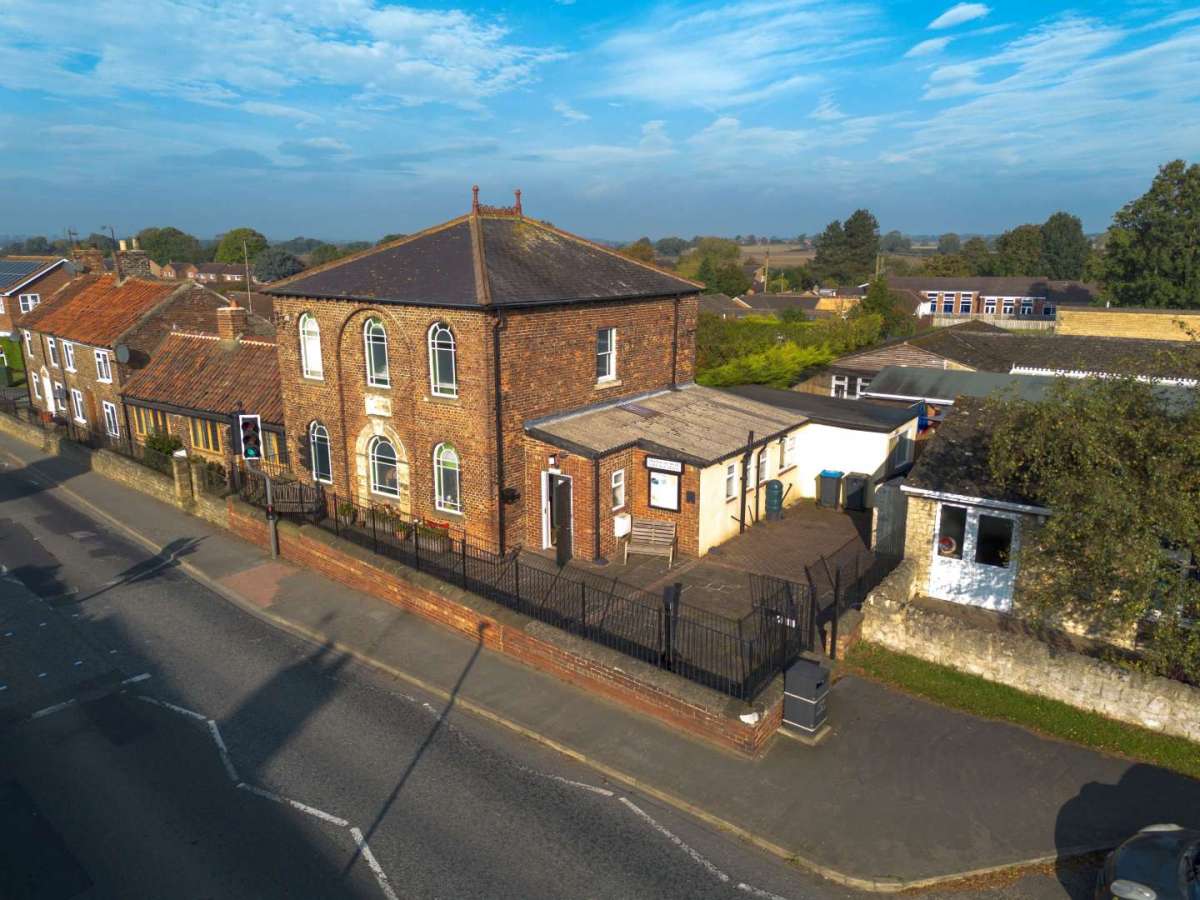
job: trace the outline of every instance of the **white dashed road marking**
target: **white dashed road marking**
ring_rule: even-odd
[[[76,701],[73,698],[39,710],[30,715],[30,720],[36,720],[55,713],[74,705]]]
[[[207,719],[206,725],[218,749],[221,760],[231,780],[236,784],[240,783],[240,779],[233,764],[216,722],[211,719]]]
[[[236,786],[240,789],[247,791],[256,795],[285,805],[289,805],[307,814],[331,823],[340,827],[348,827],[348,821],[319,809],[300,802],[240,781]]]
[[[717,879],[723,882],[730,882],[730,877],[710,861],[664,826],[659,823],[639,807],[625,797],[619,797],[620,802],[631,810],[682,850]]]
[[[382,867],[374,856],[360,829],[352,827],[350,832],[359,848],[361,854],[374,874],[381,889],[387,900],[398,900],[396,893],[392,888],[389,880]]]

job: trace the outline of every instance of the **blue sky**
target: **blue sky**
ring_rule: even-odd
[[[590,236],[613,239],[697,233],[809,233],[863,205],[875,212],[885,230],[993,232],[1066,208],[1100,231],[1120,205],[1145,190],[1159,164],[1178,156],[1200,162],[1200,6],[1175,3],[954,3],[793,0],[634,4],[613,0],[549,0],[472,7],[376,0],[145,0],[87,4],[72,0],[3,0],[0,17],[0,233],[88,232],[108,223],[127,233],[148,225],[174,224],[204,236],[247,223],[272,237],[373,238],[386,232],[415,230],[467,211],[472,183],[479,182],[485,202],[506,203],[520,186],[528,213]]]

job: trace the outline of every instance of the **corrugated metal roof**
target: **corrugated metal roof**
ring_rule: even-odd
[[[626,447],[634,446],[700,466],[706,466],[736,454],[746,446],[749,432],[754,431],[756,443],[803,424],[809,418],[801,413],[734,396],[719,390],[695,385],[687,385],[675,390],[667,390],[525,423],[528,434],[555,446],[596,457]]]

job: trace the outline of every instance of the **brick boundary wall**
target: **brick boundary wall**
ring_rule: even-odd
[[[1057,648],[1022,633],[975,628],[950,610],[939,611],[940,602],[915,604],[917,565],[907,558],[870,594],[864,604],[862,638],[895,651],[930,661],[1024,691],[1158,732],[1200,742],[1200,689],[1166,678],[1131,671],[1069,650]]]
[[[346,543],[316,527],[279,522],[280,556],[357,590],[376,596],[434,623],[457,632],[533,668],[642,713],[690,735],[744,755],[757,756],[780,725],[782,713],[782,678],[776,678],[753,704],[742,703],[615,651],[573,636],[449,584]],[[228,499],[229,527],[238,536],[265,548],[269,534],[261,511],[234,498]],[[742,720],[742,716],[755,718],[752,724]]]
[[[710,743],[751,757],[759,755],[782,722],[782,677],[776,677],[752,703],[741,702],[626,655],[575,636],[345,542],[319,528],[279,522],[280,556],[343,584],[372,595],[475,640],[482,638],[483,646]],[[97,473],[202,518],[264,549],[270,544],[263,512],[232,495],[222,500],[195,489],[186,465],[176,466],[176,478],[158,473],[108,450],[91,451],[33,425],[0,414],[0,430],[54,454],[75,456]]]

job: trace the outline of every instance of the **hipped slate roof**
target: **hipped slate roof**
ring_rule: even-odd
[[[6,294],[16,289],[30,280],[66,262],[64,258],[56,257],[48,258],[0,258],[0,294]]]
[[[88,275],[76,279],[64,286],[23,318],[22,328],[92,346],[112,347],[118,338],[174,292],[188,289],[187,285],[130,278],[118,285],[112,275]]]
[[[665,390],[524,423],[526,432],[541,441],[594,459],[631,446],[703,468],[735,455],[745,449],[750,431],[754,432],[756,446],[808,421],[801,413],[734,396],[715,389],[689,384],[674,390]]]
[[[233,414],[240,407],[246,414],[260,414],[264,423],[283,426],[284,420],[276,346],[274,342],[245,338],[236,342],[222,342],[214,335],[172,332],[159,346],[149,364],[129,378],[122,396],[138,405],[160,405],[225,417]]]
[[[277,295],[466,308],[512,307],[650,297],[698,293],[701,286],[647,264],[643,264],[541,222],[518,215],[481,212],[462,217],[414,235],[312,269],[271,285],[264,292]]]

